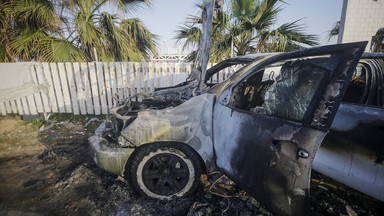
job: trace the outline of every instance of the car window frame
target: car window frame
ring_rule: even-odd
[[[260,72],[264,73],[265,69],[269,67],[275,67],[276,65],[281,66],[285,63],[291,61],[310,59],[321,58],[325,56],[316,56],[286,59],[270,63],[270,64],[266,65],[262,68],[250,72],[246,72],[241,76],[239,76],[237,80],[231,83],[227,88],[228,94],[229,94],[228,98],[228,103],[222,104],[231,109],[241,112],[259,116],[266,116],[283,120],[296,123],[300,125],[311,126],[311,122],[314,114],[317,111],[310,112],[308,113],[309,110],[311,110],[310,106],[317,106],[317,103],[313,104],[312,105],[313,101],[310,102],[311,105],[309,105],[301,120],[297,120],[285,117],[274,115],[268,115],[261,113],[254,112],[238,108],[232,106],[230,102],[234,93],[234,89],[244,81]],[[326,81],[324,78],[317,87],[317,91],[314,93],[314,97],[320,96],[324,89]],[[251,67],[253,64],[246,65]]]

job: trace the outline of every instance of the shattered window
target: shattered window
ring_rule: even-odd
[[[274,116],[297,121],[302,121],[307,117],[311,118],[313,109],[317,100],[315,98],[320,96],[319,88],[323,82],[327,74],[330,74],[330,70],[322,66],[326,62],[326,58],[318,58],[316,59],[298,60],[279,63],[258,72],[252,75],[241,82],[234,88],[230,105],[235,108],[255,113]]]

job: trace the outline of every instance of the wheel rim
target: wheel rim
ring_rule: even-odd
[[[157,194],[162,195],[168,196],[176,193],[180,191],[187,185],[189,178],[190,173],[187,165],[182,158],[176,155],[168,153],[163,153],[154,156],[148,160],[145,164],[143,168],[142,177],[144,185],[151,191]]]

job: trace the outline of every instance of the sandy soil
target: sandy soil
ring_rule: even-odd
[[[228,187],[236,197],[226,198],[217,196],[209,191],[209,183],[201,184],[197,192],[192,196],[164,202],[143,198],[116,177],[99,170],[92,160],[87,142],[87,138],[97,125],[97,121],[84,128],[84,124],[92,117],[87,116],[65,119],[54,119],[50,122],[45,123],[45,130],[40,131],[32,124],[26,124],[17,117],[0,118],[0,215],[271,215],[257,201],[243,193],[235,187]],[[311,184],[312,188],[311,207],[317,215],[383,215],[383,203],[362,194],[354,190],[315,173]]]
[[[11,118],[13,119],[4,119],[1,121],[0,122],[0,134],[2,134],[6,133],[11,132],[16,125],[22,123],[22,120],[15,118]]]

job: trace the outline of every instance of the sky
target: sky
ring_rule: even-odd
[[[288,4],[283,4],[283,10],[278,16],[278,25],[300,19],[303,19],[299,22],[303,24],[307,27],[306,33],[318,35],[320,38],[320,45],[333,44],[337,42],[337,36],[329,41],[328,42],[327,34],[334,26],[336,22],[340,20],[343,0],[284,0]],[[159,35],[159,45],[169,47],[174,46],[176,41],[172,39],[175,37],[175,31],[185,22],[187,15],[198,15],[199,9],[194,5],[201,0],[154,0],[154,3],[149,7],[135,14],[134,16],[142,20],[147,28],[153,33]],[[162,47],[161,53],[168,51]]]

